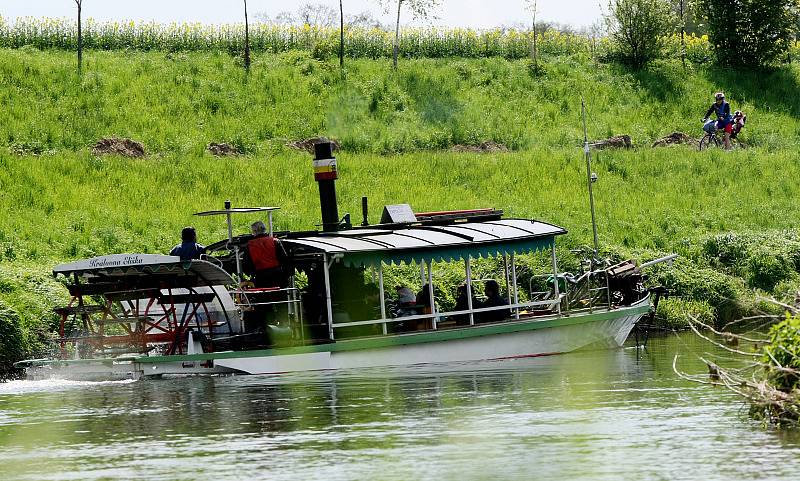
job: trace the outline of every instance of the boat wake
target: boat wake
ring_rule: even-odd
[[[0,383],[0,395],[16,395],[43,392],[55,392],[64,390],[88,388],[106,385],[122,385],[136,382],[132,379],[113,381],[79,381],[60,379],[45,379],[43,380],[17,380]]]

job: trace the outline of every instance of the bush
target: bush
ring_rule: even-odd
[[[762,362],[774,366],[800,370],[800,316],[787,316],[786,320],[772,327],[770,331],[771,345],[765,347]],[[775,388],[789,393],[800,384],[800,379],[795,373],[788,373],[773,369],[770,373],[770,382]]]
[[[690,301],[704,302],[714,308],[718,321],[726,322],[734,319],[742,314],[742,302],[744,287],[742,282],[734,277],[707,267],[701,267],[690,261],[678,260],[673,267],[659,267],[653,273],[653,281],[669,289],[671,293]]]
[[[610,14],[605,18],[612,41],[614,53],[620,61],[638,69],[650,62],[663,56],[666,38],[674,31],[675,19],[669,2],[665,0],[612,0],[610,4]]]
[[[24,355],[24,345],[23,334],[20,325],[20,320],[16,311],[0,300],[0,381],[5,380],[17,374],[16,370],[13,367],[13,363],[23,359]]]
[[[800,239],[797,231],[774,231],[763,233],[730,233],[712,236],[703,242],[702,253],[713,266],[723,268],[731,273],[746,279],[750,287],[771,291],[781,282],[793,278],[800,269]]]
[[[677,298],[667,298],[659,303],[656,318],[656,322],[660,326],[675,330],[683,330],[688,328],[690,321],[696,320],[708,325],[713,325],[715,318],[715,310],[708,302]]]
[[[697,4],[697,13],[706,23],[718,62],[726,66],[755,68],[773,65],[778,62],[788,49],[796,25],[798,0],[741,0],[722,2],[715,0],[700,0]]]

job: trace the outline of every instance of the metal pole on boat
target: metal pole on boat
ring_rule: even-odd
[[[471,261],[471,257],[467,256],[465,260],[466,274],[467,299],[467,303],[469,312],[469,322],[471,326],[475,324],[473,309],[473,297],[472,282]]]
[[[558,269],[556,253],[555,238],[553,241],[551,252],[552,263],[554,280],[554,290],[555,298],[556,302],[557,312],[560,317],[561,313],[561,302],[559,288]]]
[[[332,306],[331,287],[329,271],[328,256],[323,254],[323,259],[324,277],[326,293],[327,316],[329,331],[329,337],[331,341],[335,340],[334,334]]]
[[[432,326],[433,330],[437,330],[436,310],[436,306],[434,294],[434,288],[432,278],[432,261],[429,260],[427,263],[428,277],[429,299],[430,298],[432,321]]]
[[[584,150],[587,168],[587,179],[589,196],[593,231],[594,253],[591,267],[593,270],[594,261],[598,254],[599,250],[598,234],[593,195],[593,184],[597,178],[592,172],[591,167],[591,151],[588,140],[588,134],[586,108],[584,100],[582,96],[581,100],[584,137]]]
[[[512,287],[513,287],[514,303],[515,305],[519,304],[519,299],[517,281],[515,255],[513,252],[510,256],[511,261]],[[519,311],[519,307],[514,308],[515,315],[515,319],[520,319]]]
[[[387,318],[386,314],[385,293],[383,272],[382,267],[382,263],[379,263],[378,274],[379,294],[381,318],[385,320]],[[383,335],[387,335],[387,324],[384,322],[382,325],[382,331]]]
[[[229,248],[233,241],[232,217],[231,214],[231,200],[226,200],[224,205],[225,205],[228,233],[228,244]],[[239,248],[236,244],[233,248],[236,262],[237,276],[237,280],[241,281],[242,277],[241,261],[239,254]]]

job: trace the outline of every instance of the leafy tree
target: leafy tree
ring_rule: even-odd
[[[723,66],[757,68],[773,65],[783,57],[787,50],[796,28],[799,2],[795,0],[729,0],[721,3],[714,0],[697,0],[697,14],[705,20],[718,62]]]
[[[609,4],[609,13],[606,17],[606,24],[614,46],[615,53],[621,61],[635,68],[640,68],[663,54],[664,42],[665,37],[674,31],[675,20],[669,0],[611,0]]]
[[[399,50],[399,39],[401,10],[405,4],[415,19],[427,19],[431,17],[435,8],[441,3],[441,0],[377,0],[388,10],[396,1],[397,9],[397,13],[395,27],[395,36],[393,48],[393,67],[397,69]]]
[[[327,5],[314,3],[307,3],[302,5],[298,10],[298,14],[301,24],[316,25],[324,27],[333,27],[339,16],[335,9]]]

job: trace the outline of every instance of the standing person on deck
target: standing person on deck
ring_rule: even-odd
[[[713,113],[717,119],[715,127],[724,130],[724,146],[725,150],[730,150],[731,146],[731,134],[733,130],[733,119],[731,112],[730,104],[725,99],[725,95],[722,91],[715,94],[715,102],[707,111],[703,120],[706,123]]]
[[[251,231],[254,237],[247,243],[244,258],[244,271],[252,276],[253,282],[256,288],[275,287],[286,287],[287,281],[284,271],[287,259],[287,255],[280,241],[268,233],[267,228],[263,221],[257,221],[251,225]]]
[[[195,227],[185,227],[181,233],[182,242],[174,247],[170,252],[170,256],[179,256],[183,260],[199,259],[201,255],[205,253],[205,247],[197,243],[197,237]]]

